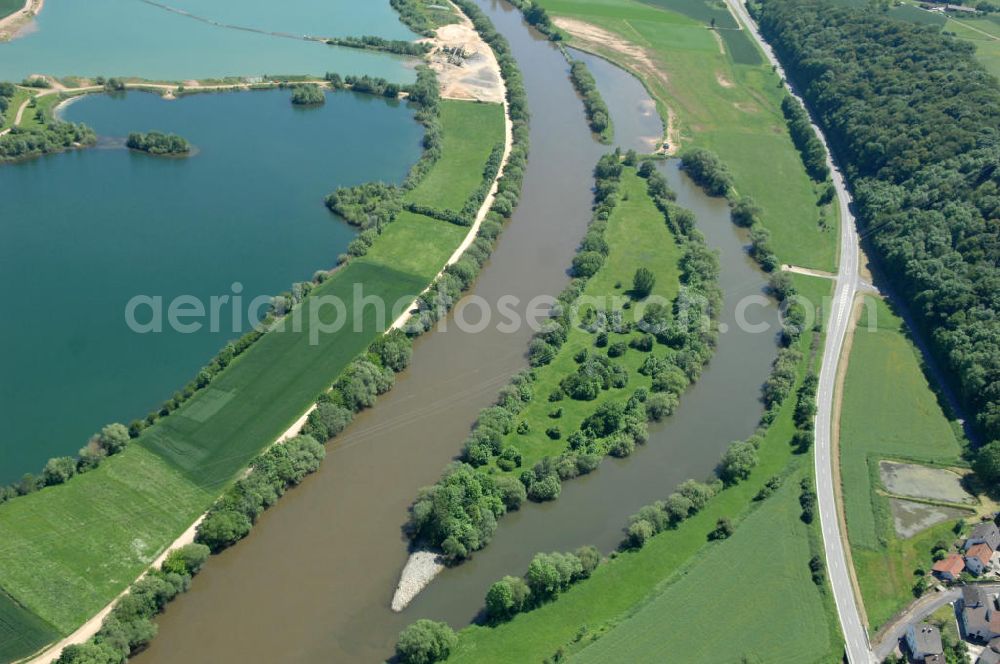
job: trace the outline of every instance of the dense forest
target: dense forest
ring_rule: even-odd
[[[937,28],[901,22],[867,10],[838,7],[813,0],[768,0],[754,9],[765,37],[771,42],[823,128],[853,187],[863,235],[891,280],[927,334],[934,351],[947,366],[985,442],[1000,440],[1000,326],[996,317],[1000,300],[1000,239],[997,234],[1000,217],[1000,86],[973,58],[974,47],[940,32]]]

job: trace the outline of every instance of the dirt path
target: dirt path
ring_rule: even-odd
[[[652,51],[625,39],[621,36],[584,21],[563,17],[557,17],[553,19],[558,27],[571,35],[575,41],[573,45],[605,57],[610,52],[620,56],[612,60],[635,74],[643,81],[657,81],[665,87],[669,86],[669,77],[658,65]],[[676,114],[664,99],[659,99],[667,109],[666,128],[668,148],[666,154],[674,154],[679,147],[680,139]],[[657,96],[650,90],[651,95]]]
[[[16,36],[19,31],[33,20],[42,10],[44,6],[44,0],[25,0],[24,7],[17,11],[0,20],[0,41],[6,41]]]

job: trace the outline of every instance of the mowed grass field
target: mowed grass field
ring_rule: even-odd
[[[680,287],[678,262],[682,253],[663,216],[646,193],[646,180],[637,176],[634,169],[626,168],[621,177],[621,197],[608,222],[605,238],[610,247],[610,253],[601,269],[588,281],[583,297],[610,304],[619,297],[618,308],[628,299],[625,292],[632,287],[633,275],[638,267],[645,266],[656,274],[656,283],[651,295],[670,303],[676,296]],[[555,403],[548,402],[547,398],[565,376],[576,372],[578,365],[573,356],[580,350],[588,349],[593,353],[604,353],[606,349],[595,348],[593,334],[574,326],[551,364],[535,369],[537,378],[532,387],[537,396],[517,417],[530,425],[529,434],[513,432],[506,437],[504,443],[516,447],[523,455],[522,467],[509,472],[518,474],[545,456],[557,455],[567,449],[567,436],[580,428],[582,421],[602,404],[609,401],[625,401],[639,386],[650,387],[652,379],[637,372],[649,354],[632,349],[616,360],[631,372],[626,387],[603,390],[594,401],[579,401],[567,398]],[[632,310],[625,312],[626,320],[639,319],[644,303],[637,303]],[[552,440],[544,433],[551,426],[559,426],[564,436],[559,440]],[[609,333],[609,344],[632,339],[636,335]],[[559,407],[564,414],[557,420],[548,416]],[[662,347],[654,347],[652,354],[662,353]]]
[[[537,662],[553,656],[560,647],[571,654],[589,644],[592,638],[609,632],[670,588],[669,584],[699,568],[701,557],[722,546],[708,544],[706,539],[720,517],[730,518],[738,526],[736,536],[744,529],[741,520],[751,513],[753,498],[770,477],[798,472],[809,463],[809,456],[796,456],[789,444],[794,431],[794,397],[785,403],[760,449],[760,461],[748,480],[720,493],[698,514],[650,540],[640,551],[623,553],[599,567],[590,579],[572,587],[553,602],[494,627],[473,625],[461,631],[459,645],[448,662],[475,663]],[[760,614],[757,629],[781,636],[773,641],[779,645],[789,639],[813,644],[808,661],[839,661],[841,650],[832,598],[818,592],[808,577],[808,556],[801,560],[808,587],[798,591],[810,618],[804,629],[795,611],[782,610]],[[722,626],[731,615],[723,608],[733,601],[747,601],[752,607],[759,596],[763,606],[775,607],[774,596],[785,591],[767,587],[772,578],[754,577],[758,582],[743,589],[751,596],[739,599],[717,591],[724,581],[712,580],[713,586],[660,614],[661,622],[654,628],[661,639],[669,639],[672,626],[682,624],[694,613],[712,616],[711,627]],[[703,659],[688,657],[685,651],[678,661],[711,664],[739,660],[739,637],[751,638],[747,633],[734,637],[723,628],[714,630],[701,623],[697,632],[716,647]],[[829,280],[793,275],[798,291],[817,303],[831,293]],[[626,657],[616,656],[602,661],[639,661],[643,658],[665,661],[658,641],[646,649],[637,648]],[[792,552],[803,552],[809,539],[799,530],[793,530],[796,542],[776,541],[777,546],[788,546]],[[809,334],[798,342],[805,357],[799,367],[799,381],[804,377],[809,361]],[[720,656],[721,648],[731,648],[735,656],[730,659]],[[775,529],[776,536],[788,539],[788,530]],[[713,570],[719,578],[727,573],[724,566]],[[736,630],[753,629],[751,625],[732,624]],[[796,479],[785,479],[795,493]],[[671,489],[664,487],[664,499]],[[743,563],[731,560],[732,567]],[[785,574],[800,574],[795,569]]]
[[[914,545],[899,542],[894,533],[888,500],[876,492],[882,486],[877,472],[880,459],[904,459],[940,465],[960,464],[962,445],[923,372],[919,353],[905,334],[903,323],[880,298],[866,295],[866,303],[854,335],[844,390],[840,426],[841,479],[848,534],[870,623],[874,630],[912,597],[914,553],[907,551]],[[933,538],[928,542],[923,557],[928,558]]]
[[[405,201],[442,209],[461,210],[468,197],[481,183],[485,162],[493,148],[504,140],[504,122],[502,105],[494,103],[478,103],[450,100],[441,100],[440,107],[442,126],[447,128],[443,136],[442,157],[425,179],[405,197]]]
[[[428,284],[469,230],[421,215],[403,214],[380,238],[365,257],[351,262],[313,292],[311,297],[237,359],[184,406],[146,431],[122,453],[64,485],[52,487],[0,505],[0,589],[63,633],[70,632],[114,598],[211,504],[224,487],[243,471],[249,461],[287,429],[337,377],[346,366],[392,323],[392,310],[379,317],[376,307],[355,301],[356,285],[364,286],[359,296],[379,296],[390,307],[399,302],[409,302]],[[344,304],[342,313],[333,304],[316,305],[333,297]],[[502,126],[488,139],[491,146],[502,139]],[[450,168],[446,154],[434,168]],[[338,318],[346,324],[333,331]],[[446,136],[454,130],[445,123]]]
[[[834,209],[827,207],[827,229],[819,226],[818,190],[809,178],[792,143],[780,107],[783,92],[777,78],[743,30],[708,30],[710,17],[726,10],[710,0],[544,0],[540,1],[555,18],[565,17],[590,23],[642,49],[661,74],[651,73],[646,65],[605,43],[583,43],[572,37],[570,43],[593,50],[638,74],[658,103],[661,116],[667,119],[669,108],[676,116],[681,149],[698,145],[715,151],[731,167],[739,193],[751,195],[763,209],[762,222],[772,232],[774,249],[783,262],[829,271],[835,271],[838,221]]]
[[[787,477],[779,490],[748,515],[730,539],[705,547],[682,575],[634,613],[571,659],[576,664],[599,664],[615,661],[659,663],[672,660],[671,654],[685,662],[739,662],[742,657],[771,664],[833,663],[840,660],[831,626],[836,624],[827,610],[828,598],[812,580],[808,563],[812,555],[809,528],[800,518],[799,483],[809,470],[804,456],[797,465],[801,469]]]

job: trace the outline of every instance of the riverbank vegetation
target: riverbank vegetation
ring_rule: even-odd
[[[496,405],[482,411],[463,451],[462,462],[452,465],[438,484],[422,490],[412,507],[408,530],[415,541],[440,548],[448,560],[458,562],[489,543],[499,518],[526,498],[540,502],[558,498],[562,481],[593,471],[605,455],[626,456],[646,441],[646,421],[670,415],[685,388],[697,378],[712,352],[715,337],[711,324],[718,306],[717,261],[693,226],[693,214],[677,207],[663,177],[654,168],[642,168],[646,180],[622,163],[618,151],[602,158],[596,169],[594,218],[573,262],[573,281],[560,296],[557,311],[533,339],[528,355],[534,370],[520,373],[500,394]],[[622,289],[635,278],[637,265],[645,267],[655,275],[650,300]],[[578,308],[581,296],[603,304]],[[458,486],[475,487],[461,493],[453,490]]]
[[[67,483],[11,501],[0,508],[0,534],[5,544],[5,563],[0,572],[0,587],[32,613],[51,622],[60,633],[69,633],[113,598],[148,566],[150,561],[204,512],[262,451],[272,444],[319,395],[321,403],[334,396],[329,387],[349,389],[355,404],[363,406],[369,400],[361,361],[373,362],[365,350],[383,334],[391,321],[381,319],[371,306],[354,312],[353,285],[364,282],[367,293],[390,303],[415,297],[434,276],[465,234],[460,227],[403,211],[366,254],[331,274],[317,274],[317,285],[296,309],[305,312],[323,296],[347,303],[346,317],[358,323],[330,333],[328,316],[303,316],[301,328],[281,320],[168,417],[158,418],[113,459]],[[461,258],[461,272],[442,275],[432,286],[432,294],[467,288],[490,253],[511,206],[516,204],[527,150],[527,105],[518,70],[507,45],[474,4],[459,0],[486,41],[495,49],[506,84],[514,137],[509,166],[499,184],[504,202],[491,211],[481,226],[475,242]],[[448,307],[422,311],[406,334],[419,334]],[[326,409],[320,422],[313,418],[311,432],[335,430],[342,418]],[[380,360],[397,366],[399,347]],[[414,252],[414,237],[435,251]],[[44,515],[60,514],[60,526]],[[405,263],[393,258],[406,255]]]
[[[758,459],[746,478],[728,486],[716,479],[682,484],[674,496],[640,511],[622,532],[627,544],[595,569],[589,579],[573,585],[551,602],[495,624],[474,625],[459,632],[459,643],[448,662],[556,661],[571,656],[589,661],[607,661],[627,652],[628,661],[661,661],[665,641],[673,652],[691,653],[694,659],[710,661],[774,661],[791,657],[794,661],[826,663],[840,660],[841,648],[832,596],[813,581],[812,562],[822,549],[817,523],[807,524],[801,519],[800,480],[810,475],[810,458],[794,445],[796,398],[787,398],[769,408],[761,423],[771,422],[759,439]],[[810,371],[817,366],[821,334],[806,330],[786,348],[794,355],[793,384],[785,393],[793,396]],[[797,292],[814,303],[831,293],[828,280],[796,275],[790,277]],[[698,625],[714,624],[734,637],[706,641]],[[796,616],[795,633],[773,638],[775,625],[787,624],[789,612]],[[631,544],[641,521],[660,532],[648,535],[639,547]],[[709,539],[722,521],[734,530],[725,539]],[[705,601],[725,596],[734,610],[718,613],[718,601]],[[683,513],[688,516],[664,523],[660,514]],[[785,372],[778,360],[773,371],[775,375]],[[758,569],[769,581],[759,583]],[[663,631],[664,623],[678,627]]]
[[[907,334],[903,321],[890,310],[884,300],[867,295],[868,305],[855,330],[845,382],[840,424],[840,462],[847,532],[862,597],[873,632],[913,599],[914,569],[930,570],[932,545],[953,525],[953,520],[910,539],[896,535],[890,504],[880,477],[879,462],[886,459],[910,461],[938,466],[962,465],[963,447],[958,423],[950,421],[924,372],[922,360]],[[871,419],[871,412],[880,412],[880,418]]]
[[[130,149],[158,156],[176,156],[190,153],[191,147],[187,140],[180,136],[153,131],[148,133],[133,132],[128,135],[125,146]]]
[[[785,94],[779,86],[779,78],[765,63],[745,30],[732,29],[706,30],[713,17],[718,28],[738,27],[728,11],[705,0],[644,2],[637,0],[538,0],[554,21],[569,19],[594,26],[587,34],[582,26],[567,30],[571,44],[593,52],[637,74],[656,101],[661,118],[668,124],[671,149],[705,148],[715,152],[728,167],[739,194],[752,196],[760,210],[760,223],[770,231],[774,252],[786,263],[830,271],[835,270],[838,218],[834,203],[817,204],[826,188],[811,181],[791,138],[780,104]]]
[[[769,0],[755,10],[763,31],[796,81],[844,166],[855,193],[863,234],[886,274],[912,312],[934,353],[947,369],[984,443],[1000,439],[1000,340],[995,333],[1000,290],[999,257],[991,221],[997,216],[996,191],[1000,183],[997,152],[1000,141],[1000,88],[973,58],[969,46],[932,28],[898,21],[870,12],[801,0]]]
[[[570,77],[576,90],[583,100],[585,109],[591,129],[595,134],[599,135],[603,143],[610,144],[613,134],[609,111],[597,87],[596,82],[586,65],[583,61],[570,59]]]

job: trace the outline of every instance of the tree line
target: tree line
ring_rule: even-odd
[[[328,45],[378,51],[410,56],[422,56],[429,52],[431,48],[430,44],[403,40],[392,40],[370,35],[365,35],[360,37],[351,37],[353,36],[329,38],[325,40]]]
[[[996,334],[1000,301],[1000,251],[995,224],[1000,212],[1000,89],[973,56],[974,47],[933,27],[917,25],[857,9],[830,6],[811,0],[767,0],[756,11],[762,29],[798,85],[844,167],[853,188],[863,232],[887,275],[926,334],[933,351],[947,367],[986,444],[1000,440],[1000,337]]]
[[[600,135],[602,142],[607,143],[611,140],[611,127],[609,110],[600,94],[593,76],[583,61],[577,60],[570,60],[570,77],[573,84],[578,93],[582,97],[590,126],[593,132]]]

